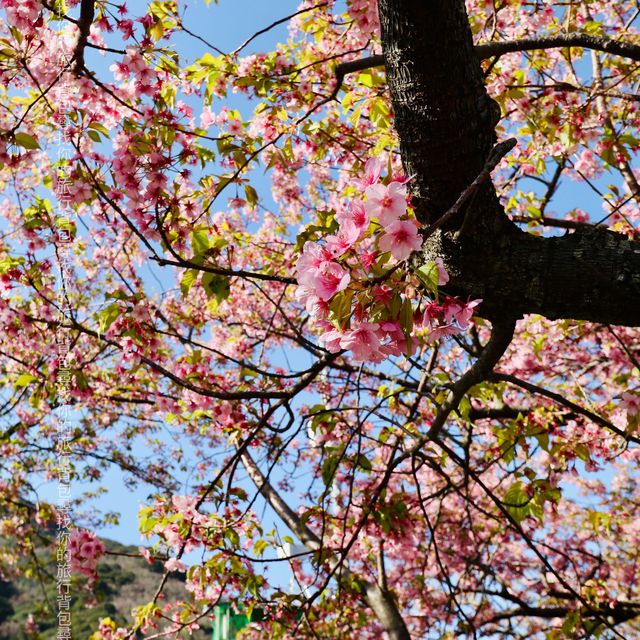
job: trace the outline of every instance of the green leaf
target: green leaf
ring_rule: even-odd
[[[372,464],[368,458],[362,454],[358,454],[356,461],[357,466],[366,471],[369,472],[373,470]]]
[[[15,388],[20,388],[28,386],[39,379],[35,375],[25,373],[25,374],[20,375],[14,384]]]
[[[430,291],[437,295],[439,280],[439,273],[437,264],[433,261],[428,261],[417,269],[416,273],[421,280]]]
[[[17,132],[14,137],[15,143],[24,148],[30,150],[37,149],[41,148],[37,140],[32,136],[25,133]]]
[[[75,379],[77,388],[81,391],[86,391],[89,387],[89,382],[87,376],[84,372],[80,370],[75,370]]]
[[[220,250],[224,248],[228,243],[226,239],[221,236],[216,236],[210,239],[210,250]]]
[[[328,456],[324,461],[322,465],[321,473],[324,484],[328,487],[332,482],[338,467],[341,459],[341,455],[335,453]]]
[[[214,298],[219,303],[227,299],[230,293],[230,281],[228,277],[218,275],[211,273],[205,273],[202,279],[202,284],[207,294],[210,298]]]
[[[258,202],[259,198],[255,188],[247,184],[244,188],[245,192],[245,196],[247,201],[251,206],[255,206]]]
[[[535,434],[535,436],[539,444],[544,451],[548,452],[550,451],[549,444],[549,435],[546,431],[541,433]]]
[[[505,506],[510,514],[517,523],[521,522],[529,515],[531,510],[530,505],[531,500],[529,496],[526,492],[521,481],[515,481],[509,488],[503,500]]]
[[[99,321],[99,331],[101,334],[107,331],[112,324],[119,316],[121,312],[119,304],[115,303],[108,306],[100,313],[98,317]]]
[[[203,255],[210,247],[208,235],[207,231],[203,229],[193,231],[191,235],[191,243],[193,251],[195,256]]]
[[[400,311],[399,321],[401,326],[407,337],[410,336],[413,326],[413,311],[411,301],[408,297],[403,302]]]
[[[196,280],[198,275],[198,271],[194,269],[189,269],[183,274],[180,285],[181,291],[185,297]]]
[[[348,326],[351,316],[353,296],[353,292],[347,289],[336,294],[331,301],[330,304],[331,319],[335,320],[341,328],[345,328]]]
[[[258,539],[254,544],[254,554],[261,557],[268,546],[268,544],[265,540],[261,539]]]
[[[374,85],[373,78],[370,72],[364,72],[359,74],[357,81],[364,86],[369,87],[373,87]]]
[[[227,529],[224,534],[234,548],[238,548],[240,541],[240,537],[235,529]]]
[[[138,519],[139,521],[139,531],[144,534],[150,532],[158,522],[158,518],[152,517],[153,511],[153,507],[142,507],[139,511]]]
[[[89,129],[97,131],[107,136],[109,135],[109,131],[103,124],[93,121],[95,122],[91,122],[88,126]]]

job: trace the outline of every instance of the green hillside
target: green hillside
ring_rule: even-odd
[[[73,594],[71,612],[73,640],[87,640],[96,629],[101,618],[109,617],[123,627],[131,621],[131,606],[151,600],[160,582],[163,571],[162,563],[157,562],[152,566],[140,558],[117,555],[106,555],[98,566],[98,578],[89,593],[84,587],[84,580],[78,582]],[[20,578],[12,582],[0,581],[0,640],[56,640],[56,603],[55,562],[53,558],[47,563],[42,556],[41,560],[42,570],[31,578]],[[169,578],[165,590],[168,601],[173,596],[184,600],[189,595],[184,588],[184,575],[175,574]],[[138,549],[103,539],[108,552],[138,554]],[[205,618],[201,623],[208,628],[184,636],[199,640],[211,639],[210,622]],[[24,627],[30,613],[39,624],[39,636],[28,636]]]

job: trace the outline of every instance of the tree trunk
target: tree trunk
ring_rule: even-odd
[[[507,217],[489,181],[458,215],[425,241],[422,260],[442,256],[451,277],[447,292],[464,297],[484,299],[478,314],[490,319],[536,312],[552,319],[567,318],[622,325],[640,326],[640,244],[603,228],[583,228],[559,237],[537,237],[519,229]],[[427,226],[444,214],[481,171],[495,140],[496,106],[486,93],[480,62],[474,48],[464,0],[379,0],[384,58],[405,171],[414,177],[411,187],[418,219]]]

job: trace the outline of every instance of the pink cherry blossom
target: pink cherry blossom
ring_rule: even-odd
[[[444,309],[445,321],[447,323],[455,322],[460,330],[466,330],[470,325],[470,320],[473,315],[475,309],[483,300],[479,299],[462,304],[456,301],[451,301]]]
[[[307,288],[300,285],[297,289],[295,296],[305,307],[308,313],[313,317],[318,318],[325,318],[329,312],[329,305],[327,301],[322,300]]]
[[[589,179],[597,177],[601,170],[598,157],[588,148],[582,151],[582,152],[574,164],[574,169],[579,179],[582,176]]]
[[[82,529],[73,529],[70,533],[68,542],[69,562],[71,572],[75,573],[79,573],[91,578],[95,578],[96,574],[97,563],[106,550],[104,544],[97,538],[95,533]]]
[[[181,561],[177,558],[173,557],[165,561],[164,566],[167,571],[172,572],[184,572],[187,570],[187,566]]]
[[[200,116],[200,126],[205,129],[208,129],[211,125],[215,123],[215,119],[216,117],[215,113],[211,111],[209,106],[204,107]]]
[[[326,349],[332,353],[337,353],[342,349],[341,342],[343,336],[342,332],[332,328],[330,330],[320,336],[320,342]]]
[[[303,253],[298,261],[297,268],[298,283],[306,289],[302,297],[316,296],[323,301],[327,301],[338,292],[345,289],[350,281],[350,274],[337,263],[333,261],[333,255],[328,249],[315,243],[307,242],[304,247]],[[339,243],[336,239],[335,243],[337,247]]]
[[[353,355],[353,359],[357,361],[379,361],[384,357],[379,351],[381,344],[377,334],[379,327],[378,323],[369,323],[363,322],[355,329],[345,332],[340,342],[342,348],[351,350]]]
[[[235,136],[240,135],[243,131],[242,123],[239,119],[232,118],[227,121],[228,132]]]
[[[370,270],[374,263],[378,255],[378,251],[364,251],[360,256],[360,263],[366,270]]]
[[[453,324],[446,325],[437,326],[430,331],[428,337],[428,342],[432,343],[442,338],[454,335],[460,332],[459,328]]]
[[[398,182],[394,181],[388,185],[376,184],[369,186],[366,190],[367,201],[365,204],[365,209],[369,216],[376,218],[384,227],[397,220],[406,213],[407,206],[406,199],[406,186]]]
[[[389,339],[380,349],[382,353],[393,356],[410,355],[414,352],[415,344],[413,341],[409,344],[404,330],[398,321],[392,322],[384,322],[380,324],[380,328],[378,332],[378,337],[383,341]]]
[[[352,222],[348,220],[342,223],[338,234],[328,237],[326,241],[326,248],[336,258],[341,256],[347,251],[352,248],[359,239],[362,231],[361,227],[358,227]]]
[[[365,176],[362,182],[364,188],[366,188],[377,183],[384,167],[384,164],[380,158],[370,158],[365,165]]]
[[[154,558],[151,554],[150,550],[148,548],[140,546],[138,549],[141,555],[145,560],[148,564],[152,565],[154,562]]]
[[[390,252],[395,259],[400,261],[406,259],[412,252],[420,249],[422,241],[414,222],[407,220],[397,220],[388,225],[385,233],[379,240],[378,245],[381,251],[386,252]]]
[[[351,218],[353,222],[357,227],[365,229],[369,224],[369,219],[364,202],[360,200],[355,200],[351,202],[350,208]]]
[[[344,290],[348,285],[350,281],[350,275],[338,264],[334,262],[324,262],[321,266],[315,273],[312,280],[312,291],[322,300],[327,301],[340,291]]]
[[[365,230],[369,224],[369,217],[366,210],[364,201],[359,200],[352,200],[347,209],[340,211],[335,214],[335,217],[341,226],[346,223],[352,223],[361,230]]]
[[[631,415],[635,415],[640,413],[640,395],[628,392],[624,392],[621,397],[620,407],[626,410],[627,414]]]
[[[323,247],[316,243],[312,242],[308,242],[304,245],[302,254],[298,260],[297,265],[297,278],[299,283],[311,290],[314,277],[314,275],[323,263],[332,259],[332,255]]]
[[[442,257],[437,257],[434,261],[437,267],[438,271],[438,285],[442,286],[448,283],[449,279],[449,276],[445,268]]]

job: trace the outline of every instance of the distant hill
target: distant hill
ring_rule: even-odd
[[[150,565],[141,558],[106,555],[98,566],[98,578],[91,593],[84,591],[80,582],[72,597],[71,614],[72,618],[73,640],[87,640],[96,629],[101,618],[109,617],[121,626],[125,626],[132,620],[131,613],[132,606],[144,604],[152,599],[159,584],[164,569],[160,561]],[[38,640],[56,640],[56,602],[55,563],[53,557],[49,563],[43,562],[43,572],[39,575],[20,578],[12,582],[0,582],[0,640],[29,640],[25,630],[26,620],[31,613],[40,626]],[[175,574],[169,578],[164,592],[168,598],[186,599],[188,595],[184,588],[184,574]],[[139,554],[138,548],[124,545],[105,539],[101,539],[109,552]],[[211,640],[211,629],[209,620],[205,619],[201,622],[208,627],[186,636],[196,640]]]

